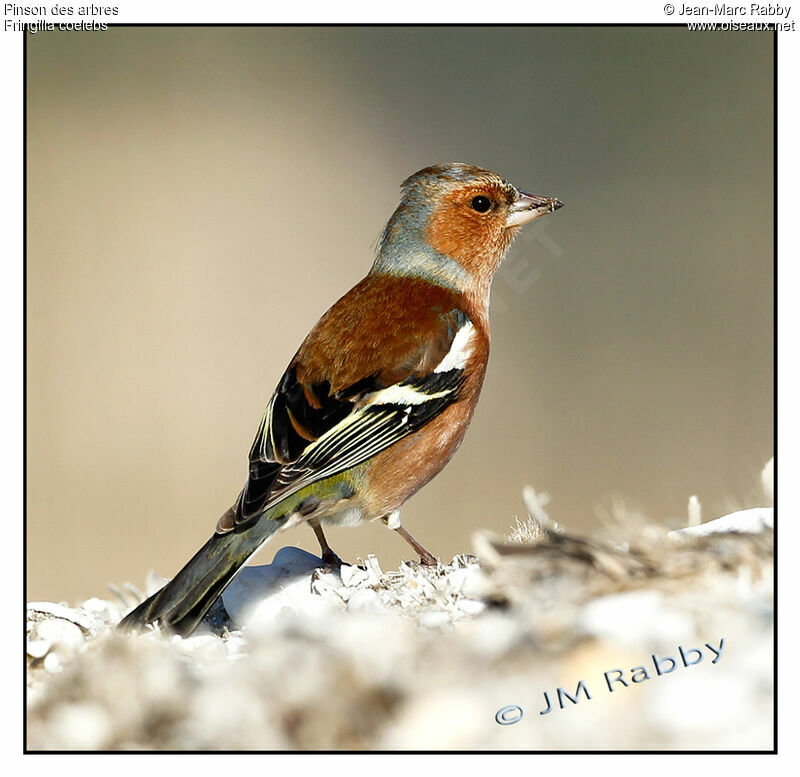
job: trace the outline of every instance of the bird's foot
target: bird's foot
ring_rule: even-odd
[[[437,559],[428,551],[402,526],[396,526],[395,531],[406,540],[420,557],[420,564],[424,566],[437,566],[438,564]]]
[[[419,563],[424,566],[437,566],[438,562],[436,558],[431,554],[426,551],[425,553],[420,553],[420,559]]]
[[[333,569],[340,569],[345,563],[331,548],[327,548],[322,552],[321,557],[324,566]]]

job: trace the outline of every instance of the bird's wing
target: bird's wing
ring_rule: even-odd
[[[250,519],[302,488],[362,463],[423,426],[457,399],[463,380],[465,363],[470,353],[474,327],[469,318],[460,310],[454,309],[434,317],[435,327],[431,330],[429,321],[425,338],[411,332],[393,336],[391,365],[372,370],[367,362],[358,373],[351,369],[349,385],[339,386],[319,377],[319,371],[304,369],[304,347],[299,351],[269,402],[250,452],[250,473],[239,503],[237,522]],[[379,360],[380,349],[373,349]],[[304,381],[301,376],[316,376]]]

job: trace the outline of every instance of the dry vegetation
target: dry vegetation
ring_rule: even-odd
[[[314,570],[312,557],[296,549],[283,549],[268,568],[247,568],[226,593],[225,607],[215,610],[204,633],[185,640],[152,633],[137,637],[115,633],[113,626],[135,596],[119,591],[118,603],[94,599],[77,608],[34,602],[28,609],[28,749],[389,749],[768,749],[772,748],[773,613],[771,509],[740,523],[739,531],[673,534],[625,518],[609,528],[604,538],[578,537],[550,522],[540,499],[530,490],[525,494],[530,518],[516,524],[508,538],[476,535],[473,555],[463,555],[435,569],[405,563],[398,571],[383,572],[375,559],[337,572]],[[499,725],[495,714],[510,704],[523,709],[524,717],[513,725]],[[579,680],[592,695],[558,707],[558,686],[575,698]],[[658,677],[652,656],[676,658],[675,670]],[[703,661],[684,667],[678,648],[703,650]],[[603,673],[621,669],[628,686],[616,683],[611,693]],[[650,680],[631,683],[632,669],[647,668]],[[541,716],[547,690],[554,710]]]

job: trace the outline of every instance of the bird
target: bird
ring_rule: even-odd
[[[343,563],[327,542],[322,526],[355,526],[379,519],[404,538],[419,556],[421,564],[436,565],[436,559],[401,525],[400,507],[444,468],[461,444],[479,398],[487,366],[490,339],[489,302],[491,281],[520,227],[563,206],[557,198],[525,193],[497,174],[467,163],[446,163],[425,167],[403,181],[400,202],[381,234],[372,266],[366,276],[321,316],[292,359],[268,402],[249,453],[248,479],[235,502],[218,520],[213,535],[170,582],[127,614],[118,627],[139,632],[150,625],[188,637],[247,560],[271,537],[299,524],[309,523],[319,541],[323,565]]]

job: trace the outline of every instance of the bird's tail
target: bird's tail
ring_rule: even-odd
[[[118,628],[128,630],[138,630],[149,624],[157,624],[162,628],[183,636],[190,634],[196,627],[239,570],[256,550],[285,524],[286,518],[269,518],[262,516],[257,522],[224,534],[214,534],[174,578],[156,593],[144,601],[122,619]]]

